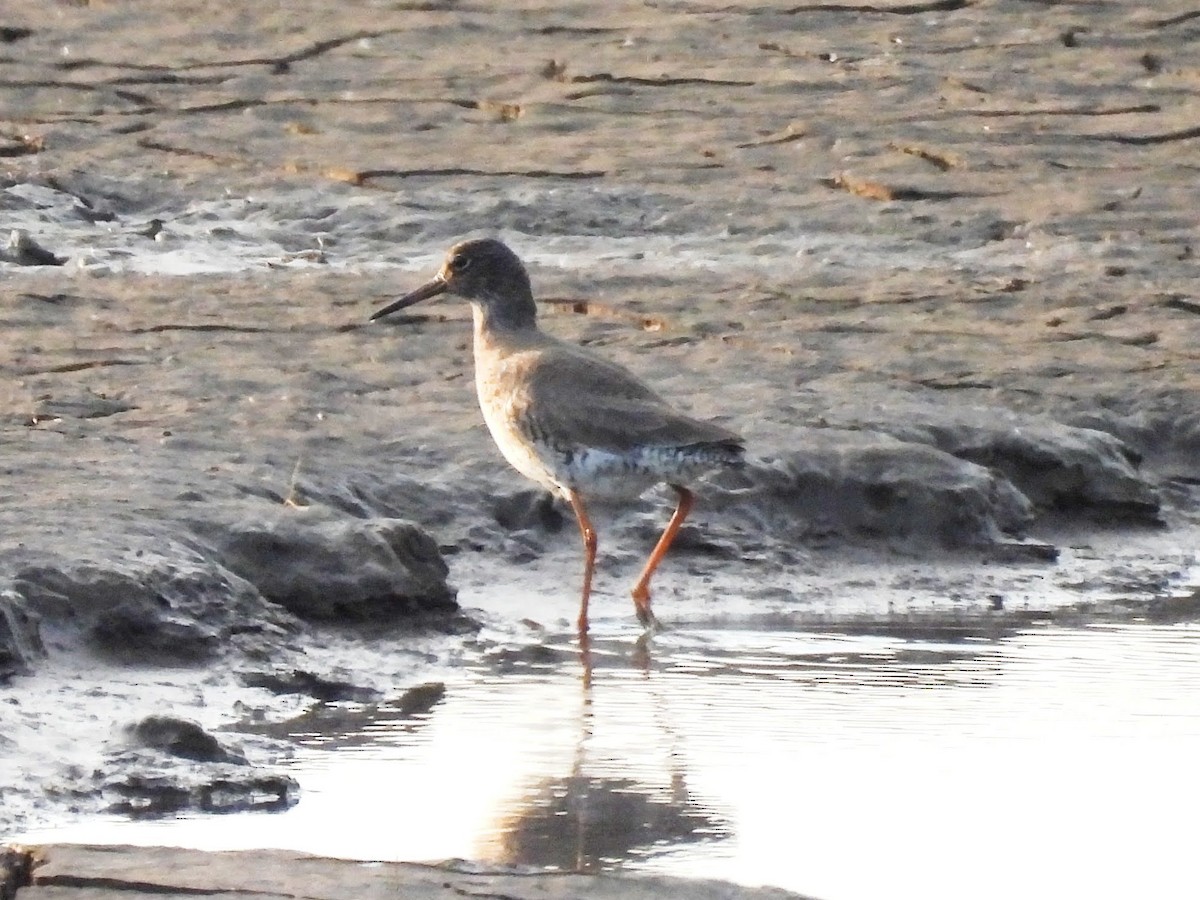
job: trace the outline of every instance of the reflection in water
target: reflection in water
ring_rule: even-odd
[[[590,872],[647,854],[654,846],[680,846],[730,834],[730,826],[690,794],[675,735],[660,721],[661,737],[670,747],[659,782],[602,773],[602,766],[590,767],[587,753],[596,727],[592,685],[595,663],[590,639],[585,636],[580,647],[582,700],[579,722],[579,733],[570,773],[539,779],[525,791],[517,810],[499,824],[497,838],[480,848],[482,858],[510,865],[529,865],[578,872]],[[650,661],[647,639],[638,640],[632,660],[648,677]],[[656,696],[650,695],[652,715],[663,712]]]
[[[689,844],[726,834],[729,826],[709,813],[704,806],[689,795],[682,778],[676,779],[669,791],[662,795],[652,786],[634,779],[576,774],[543,782],[524,800],[525,805],[516,816],[502,823],[495,853],[485,854],[489,860],[514,865],[532,865],[568,871],[592,872],[647,854],[651,848]]]
[[[373,745],[381,732],[416,732],[428,722],[429,714],[445,697],[446,687],[442,682],[429,682],[409,689],[398,698],[380,703],[362,704],[343,704],[317,703],[300,715],[280,722],[242,723],[235,730],[241,733],[261,734],[292,741],[317,741],[325,745],[344,749]]]
[[[666,631],[641,649],[615,633],[593,637],[584,671],[572,639],[492,653],[471,667],[444,669],[445,696],[422,709],[336,706],[289,725],[290,733],[308,734],[291,771],[302,785],[301,803],[283,814],[189,819],[167,825],[115,824],[57,832],[39,839],[184,844],[211,848],[273,846],[368,860],[469,858],[569,869],[635,868],[772,885],[834,900],[932,900],[1090,897],[1191,898],[1195,892],[1193,832],[1175,824],[1200,806],[1200,625],[1177,624],[1034,629],[1013,635],[844,633],[714,629]]]

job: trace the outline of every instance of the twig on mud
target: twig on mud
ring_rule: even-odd
[[[298,457],[290,478],[288,491],[283,500],[283,504],[289,508],[298,509],[306,509],[310,505],[299,498],[298,480],[302,463],[302,457]]]

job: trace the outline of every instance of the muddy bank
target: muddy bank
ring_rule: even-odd
[[[500,578],[561,597],[552,615],[566,620],[579,564],[577,537],[567,515],[506,469],[481,424],[471,388],[466,311],[453,305],[390,327],[365,326],[362,319],[400,278],[390,273],[289,273],[198,277],[39,275],[29,288],[88,290],[59,305],[21,294],[12,301],[5,336],[17,375],[9,385],[8,467],[36,491],[4,509],[5,641],[9,672],[30,671],[50,651],[84,651],[117,663],[208,664],[221,659],[273,659],[335,623],[378,631],[409,622],[451,633],[473,627],[455,612]],[[1141,347],[1160,362],[1107,380],[1091,370],[1086,396],[1055,394],[1060,379],[1044,378],[1019,407],[993,392],[960,400],[956,392],[897,384],[896,367],[944,373],[947,356],[973,355],[975,366],[1075,366],[1082,380],[1091,361],[1064,357],[1057,341],[1027,342],[1029,329],[974,311],[981,334],[949,335],[920,355],[902,351],[904,335],[924,321],[907,309],[864,329],[862,304],[824,309],[820,321],[822,374],[764,345],[812,335],[791,300],[752,304],[767,323],[713,333],[705,306],[684,307],[687,280],[674,287],[677,309],[666,327],[648,334],[616,320],[547,309],[546,327],[593,345],[643,373],[669,396],[745,432],[752,464],[711,483],[659,590],[693,593],[705,579],[758,613],[786,611],[837,613],[841,600],[845,557],[877,570],[875,612],[952,594],[974,607],[1075,604],[1118,592],[1156,600],[1186,586],[1195,488],[1178,467],[1189,455],[1189,388],[1163,386],[1163,371],[1187,375],[1184,351]],[[617,594],[662,526],[662,501],[651,497],[626,509],[601,511],[602,589]],[[936,579],[916,595],[887,587],[897,565],[923,561],[959,569],[974,588]],[[1167,307],[1146,307],[1138,318],[1183,345],[1196,328]],[[1037,302],[1006,300],[1004,320],[1033,319]],[[562,295],[561,274],[538,269],[546,293]],[[1075,587],[1058,593],[1028,584],[1031,580]],[[683,624],[697,611],[681,603],[674,620]],[[1165,395],[1158,405],[1136,402],[1152,390]]]
[[[218,893],[234,897],[289,897],[297,894],[329,900],[403,896],[439,900],[483,893],[515,898],[688,898],[722,900],[797,900],[801,895],[772,888],[747,888],[725,883],[631,875],[618,879],[605,876],[511,870],[491,870],[456,860],[439,865],[353,862],[320,858],[281,851],[207,853],[167,848],[61,846],[0,850],[0,898],[30,900],[50,895],[91,900],[139,895]]]
[[[268,771],[289,746],[255,738],[251,724],[289,718],[330,695],[400,699],[430,666],[544,650],[572,618],[580,555],[571,521],[505,467],[485,433],[471,392],[468,311],[452,300],[393,323],[365,325],[366,315],[425,276],[446,243],[473,232],[499,233],[529,261],[548,331],[585,343],[643,375],[672,400],[746,434],[752,466],[710,485],[658,583],[657,609],[668,625],[783,623],[796,627],[938,627],[1071,616],[1187,615],[1195,575],[1200,307],[1195,291],[1193,183],[1195,20],[1179,2],[1155,10],[1009,3],[827,8],[527,5],[502,12],[437,4],[394,10],[344,3],[332,25],[322,4],[246,14],[225,4],[141,3],[138,8],[66,6],[4,30],[0,226],[28,233],[10,244],[0,315],[3,421],[0,523],[0,733],[4,831],[62,812],[104,809],[106,765],[131,773],[128,726],[168,706],[205,729],[245,727],[236,752]],[[651,498],[601,515],[600,621],[633,625],[625,590],[666,516]]]

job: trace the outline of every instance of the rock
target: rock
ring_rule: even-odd
[[[340,475],[333,473],[316,481],[302,480],[302,494],[315,506],[323,506],[338,510],[355,519],[397,519],[420,522],[423,527],[436,527],[454,521],[462,506],[477,506],[475,495],[479,491],[463,484],[448,485],[442,480],[429,475],[423,478],[389,470],[383,473],[357,470]]]
[[[947,547],[984,546],[1003,540],[1006,534],[1019,533],[1031,518],[1031,504],[1005,477],[927,445],[903,442],[884,434],[836,429],[803,428],[796,431],[797,449],[775,460],[752,462],[742,472],[726,473],[716,482],[734,491],[714,499],[716,506],[735,506],[749,515],[762,517],[759,527],[783,536],[800,532],[932,541]]]
[[[197,664],[217,657],[229,644],[274,643],[297,626],[284,612],[266,602],[253,586],[200,554],[160,534],[150,534],[117,548],[99,543],[80,547],[79,556],[70,560],[44,556],[17,569],[12,588],[43,620],[43,628],[52,628],[57,641],[81,639],[94,650],[120,663]]]
[[[241,754],[227,749],[212,735],[207,732],[198,724],[189,720],[167,715],[150,715],[128,727],[128,733],[137,746],[162,751],[170,755],[200,762],[217,762],[246,765],[246,758]]]
[[[1191,483],[1196,480],[1195,461],[1200,455],[1200,414],[1195,397],[1183,402],[1177,402],[1140,410],[1129,416],[1122,416],[1107,410],[1097,410],[1075,417],[1074,424],[1096,428],[1113,434],[1143,451],[1157,471],[1167,478]]]
[[[417,613],[457,611],[454,595],[446,580],[448,569],[434,540],[419,527],[407,521],[392,519],[363,520],[338,518],[314,508],[292,512],[282,511],[271,519],[258,519],[218,529],[203,528],[225,566],[255,586],[265,597],[303,619],[329,621],[397,620]]]
[[[198,664],[217,656],[222,645],[219,633],[198,621],[170,616],[147,616],[147,606],[140,602],[123,602],[98,619],[90,629],[89,638],[92,645],[117,661],[128,663],[155,662],[173,664]]]
[[[147,735],[146,746],[129,747],[107,752],[100,761],[72,768],[44,785],[45,790],[68,800],[75,810],[108,811],[136,817],[152,817],[183,812],[209,812],[270,811],[288,808],[299,799],[299,785],[290,775],[249,764],[241,755],[207,742],[204,731],[189,723],[164,717],[167,721],[144,726],[144,720],[130,729],[131,738],[141,731]],[[188,755],[194,750],[199,755],[215,757],[211,760],[195,760]],[[183,735],[182,741],[171,739]]]
[[[510,494],[495,496],[492,505],[492,513],[497,523],[508,532],[530,529],[554,533],[561,530],[567,520],[555,505],[554,496],[545,490],[535,489],[525,489]]]
[[[45,654],[36,616],[30,613],[21,597],[12,591],[0,592],[0,683],[17,674],[27,674],[32,662]]]
[[[904,403],[865,411],[851,411],[849,415],[902,440],[930,444],[942,451],[1000,472],[1043,511],[1086,512],[1094,517],[1147,524],[1160,524],[1160,501],[1153,486],[1137,469],[1139,455],[1124,441],[1107,432],[1067,425],[1046,418],[986,407],[942,406]]]
[[[188,811],[216,813],[281,810],[296,804],[300,786],[291,776],[242,765],[214,763],[185,767],[172,757],[163,758],[149,751],[133,751],[115,756],[98,774],[100,792],[110,812],[142,817],[152,817]]]
[[[63,266],[69,258],[59,256],[41,246],[26,231],[19,229],[15,229],[10,232],[9,240],[6,245],[0,249],[0,261],[22,266]]]

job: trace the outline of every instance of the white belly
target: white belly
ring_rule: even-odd
[[[537,445],[525,438],[514,426],[514,420],[507,410],[497,409],[481,402],[480,406],[487,426],[495,443],[507,462],[525,477],[556,493],[564,494],[564,487],[555,476],[554,468],[549,459],[544,459]]]
[[[503,410],[491,410],[481,404],[485,421],[497,446],[508,463],[525,477],[564,497],[569,489],[575,489],[585,496],[616,499],[637,497],[653,486],[667,480],[666,476],[645,465],[646,461],[594,448],[558,452],[548,446],[536,444],[528,439],[513,426],[513,419]]]

